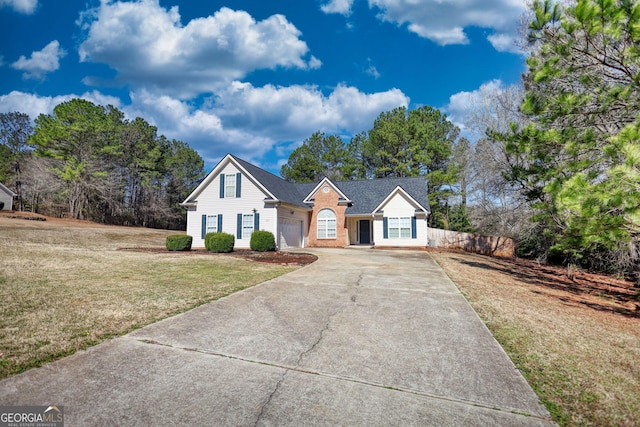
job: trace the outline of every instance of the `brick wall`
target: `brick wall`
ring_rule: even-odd
[[[347,220],[346,222],[345,213],[347,206],[338,206],[339,194],[329,185],[320,188],[313,196],[315,201],[311,217],[308,242],[309,246],[314,247],[344,247],[348,245]],[[331,209],[336,215],[336,239],[317,239],[317,213],[326,208]],[[325,193],[324,189],[326,187],[330,190]]]

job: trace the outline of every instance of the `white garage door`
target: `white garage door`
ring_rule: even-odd
[[[298,247],[302,247],[302,221],[289,218],[279,218],[279,248],[282,249]]]

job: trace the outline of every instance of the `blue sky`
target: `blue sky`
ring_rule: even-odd
[[[411,109],[426,105],[440,109],[462,127],[473,97],[487,87],[497,89],[519,81],[525,61],[514,45],[519,20],[525,8],[523,0],[233,0],[140,0],[136,1],[90,0],[0,0],[0,112],[21,111],[35,119],[39,114],[50,114],[57,104],[79,96],[101,105],[114,104],[131,119],[139,116],[158,127],[159,133],[184,141],[199,152],[209,169],[227,153],[232,153],[277,173],[291,151],[317,130],[340,135],[347,141],[353,134],[370,129],[379,113],[403,105]]]

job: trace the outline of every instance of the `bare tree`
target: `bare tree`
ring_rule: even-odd
[[[472,222],[482,234],[496,234],[516,238],[529,227],[530,210],[519,189],[507,181],[506,176],[516,159],[507,151],[503,142],[494,140],[490,135],[510,132],[514,127],[520,129],[529,122],[519,109],[524,96],[524,91],[521,85],[513,85],[505,87],[494,85],[486,85],[470,100],[471,105],[470,111],[465,118],[465,125],[477,139],[471,155],[470,165],[466,174],[467,201]]]
[[[24,209],[33,212],[58,216],[64,206],[66,207],[64,200],[57,198],[62,188],[62,183],[52,171],[60,162],[56,160],[28,155],[23,164],[22,176],[23,182],[23,199]],[[57,210],[56,206],[62,207]]]

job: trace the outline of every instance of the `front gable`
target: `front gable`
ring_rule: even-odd
[[[411,214],[410,216],[420,215],[420,216],[428,214],[428,211],[417,201],[399,186],[398,186],[375,208],[373,214],[380,213],[390,213],[394,215],[406,215]]]
[[[351,202],[343,192],[334,184],[328,178],[324,178],[307,196],[304,201],[313,206],[311,214],[309,234],[309,243],[311,246],[326,247],[343,247],[348,245],[348,226],[345,215],[345,211]]]
[[[338,203],[348,205],[353,202],[328,178],[326,176],[305,198],[303,202],[311,205],[315,204],[315,199],[321,190],[323,194],[327,195],[331,192],[335,193],[337,196]]]
[[[186,199],[181,205],[187,207],[195,207],[198,201],[205,190],[207,193],[216,192],[220,199],[229,198],[240,198],[243,196],[242,191],[243,179],[249,180],[262,194],[262,198],[265,199],[277,200],[273,194],[261,183],[247,171],[240,164],[232,155],[226,155]]]

